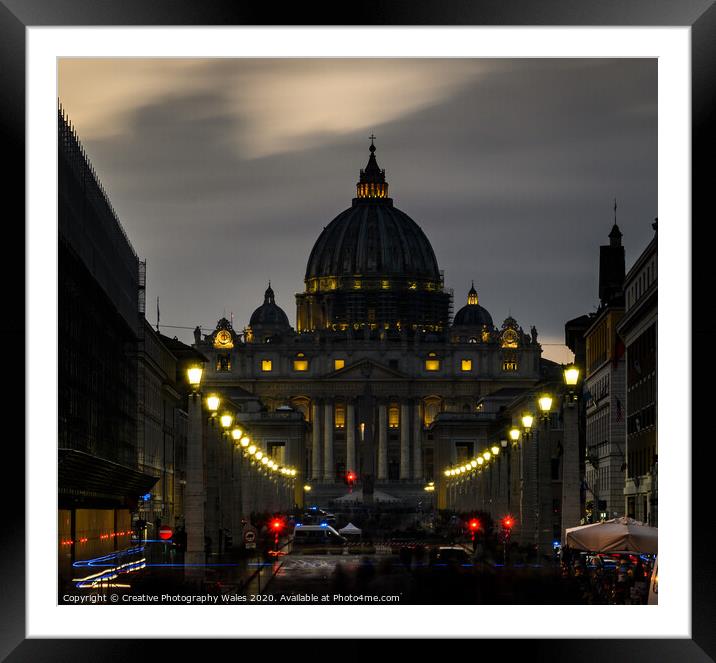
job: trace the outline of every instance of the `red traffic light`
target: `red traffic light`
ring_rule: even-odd
[[[271,521],[270,525],[271,531],[277,532],[283,529],[284,524],[282,519],[276,518]]]
[[[356,475],[353,471],[349,471],[346,475],[346,481],[349,483],[354,483],[356,479]]]
[[[472,532],[476,531],[480,528],[480,524],[479,520],[475,519],[471,519],[469,522],[469,528]]]
[[[502,520],[502,524],[505,529],[510,529],[514,526],[514,521],[512,517],[510,516],[505,516]]]

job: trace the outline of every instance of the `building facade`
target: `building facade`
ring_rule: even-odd
[[[617,326],[624,314],[624,248],[621,243],[622,234],[615,222],[609,237],[610,243],[600,248],[599,296],[600,306],[584,336],[586,344],[586,368],[584,393],[586,412],[586,458],[585,469],[586,509],[593,522],[622,515],[624,511],[623,491],[626,461],[626,405],[624,344],[617,333]]]
[[[138,380],[138,465],[141,472],[158,478],[151,491],[145,494],[139,505],[139,518],[149,523],[159,522],[173,527],[176,523],[176,517],[181,514],[177,499],[180,487],[175,484],[182,471],[181,437],[186,435],[186,412],[181,406],[181,396],[177,382],[177,359],[162,341],[161,337],[142,316],[140,323],[137,358]]]
[[[658,492],[657,479],[658,457],[657,422],[657,347],[658,336],[657,315],[657,242],[655,221],[654,226],[655,236],[626,275],[624,288],[625,292],[625,313],[618,326],[617,330],[623,340],[626,350],[626,477],[624,489],[625,513],[629,516],[653,526],[658,526]]]
[[[307,428],[301,440],[273,439],[269,451],[273,458],[286,458],[300,469],[303,481],[311,483],[316,499],[338,497],[346,491],[343,480],[348,471],[356,472],[360,482],[367,482],[400,499],[421,495],[425,482],[438,479],[443,458],[460,452],[459,437],[438,440],[430,428],[440,413],[475,414],[486,396],[503,388],[528,388],[540,380],[541,350],[534,327],[528,335],[512,316],[496,327],[489,312],[479,303],[477,290],[471,286],[464,306],[451,318],[452,295],[444,286],[444,279],[429,241],[416,222],[394,206],[385,177],[376,160],[373,143],[367,166],[360,173],[353,205],[338,215],[320,234],[308,258],[303,291],[296,295],[296,327],[292,327],[285,312],[279,308],[270,283],[263,300],[241,332],[223,317],[210,335],[195,331],[195,347],[209,359],[205,388],[228,392],[235,388],[258,398],[267,414],[285,407],[302,414]]]

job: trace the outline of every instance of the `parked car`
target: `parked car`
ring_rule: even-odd
[[[438,548],[435,558],[435,565],[466,566],[472,566],[472,560],[468,551],[461,547],[455,546],[443,546]]]

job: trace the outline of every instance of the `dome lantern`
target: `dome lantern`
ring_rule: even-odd
[[[467,302],[468,305],[479,305],[478,297],[477,293],[474,287],[474,280],[468,293]]]
[[[366,168],[360,170],[359,182],[357,184],[357,193],[356,200],[370,199],[371,201],[383,199],[388,200],[388,185],[385,179],[385,170],[379,168],[375,156],[376,147],[373,142],[376,136],[370,135],[371,143],[369,148],[370,154],[369,160]]]

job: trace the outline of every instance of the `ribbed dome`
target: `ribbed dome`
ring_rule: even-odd
[[[251,327],[271,325],[275,326],[290,327],[289,321],[286,314],[275,302],[275,296],[270,283],[265,293],[264,303],[253,312],[249,323]]]
[[[481,326],[486,325],[492,328],[493,322],[490,313],[483,307],[479,305],[466,305],[459,310],[455,315],[453,323],[454,326]]]
[[[392,276],[421,279],[439,282],[440,276],[437,261],[429,241],[421,229],[407,214],[392,206],[390,199],[380,199],[370,200],[356,199],[352,207],[342,212],[324,229],[314,246],[309,258],[306,273],[306,279],[319,277],[366,276]]]

